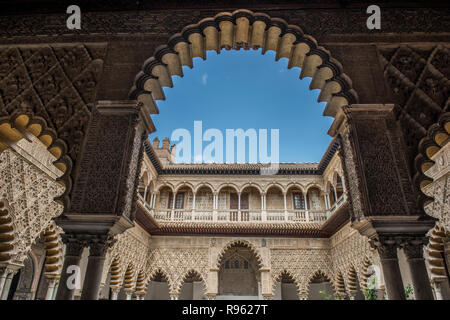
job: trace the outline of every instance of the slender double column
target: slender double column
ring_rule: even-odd
[[[89,249],[89,254],[87,267],[83,285],[83,289],[81,297],[81,300],[98,300],[100,288],[102,273],[103,275],[103,270],[106,252],[109,247],[115,242],[111,237],[105,235],[103,236],[95,236],[90,239],[88,243]]]
[[[76,236],[68,234],[61,234],[62,240],[65,243],[66,247],[64,262],[61,273],[60,282],[56,295],[55,300],[72,300],[76,289],[80,289],[79,285],[81,281],[80,266],[79,268],[82,253],[85,246],[86,246],[86,242],[82,239]]]
[[[421,238],[417,238],[407,239],[403,244],[403,249],[408,261],[410,271],[413,284],[414,295],[417,300],[432,300],[434,299],[430,281],[428,275],[423,254],[424,245],[427,241],[425,237]]]
[[[56,290],[55,290],[57,286],[57,281],[59,281],[55,278],[48,278],[48,285],[45,300],[53,300],[55,294],[54,294]]]
[[[376,248],[378,251],[380,258],[381,265],[383,272],[387,294],[390,300],[405,300],[406,298],[398,260],[397,250],[400,246],[400,242],[395,239],[385,239],[381,238],[376,244]]]
[[[0,279],[0,300],[7,300],[9,293],[13,277],[17,273],[19,269],[18,267],[14,265],[13,267],[7,266],[1,267],[0,272],[1,272]]]

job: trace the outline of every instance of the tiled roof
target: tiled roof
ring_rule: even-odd
[[[229,164],[225,163],[176,163],[162,164],[158,158],[151,145],[147,140],[144,143],[145,150],[152,163],[159,174],[238,174],[257,175],[261,174],[266,170],[270,170],[267,164],[257,163],[233,163]],[[330,144],[327,150],[319,163],[314,162],[310,163],[280,163],[276,174],[287,174],[291,175],[298,174],[322,174],[332,157],[333,157],[339,146],[339,145],[335,138]]]

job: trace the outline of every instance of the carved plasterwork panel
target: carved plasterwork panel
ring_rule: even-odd
[[[365,287],[365,274],[367,265],[366,261],[369,261],[373,264],[379,264],[378,254],[371,248],[367,237],[363,236],[356,230],[350,227],[350,224],[347,224],[330,238],[331,244],[331,248],[330,253],[335,275],[339,272],[342,274],[346,285],[347,286],[350,280],[348,277],[349,270],[354,269],[358,277],[360,287]]]
[[[119,283],[122,283],[125,276],[125,273],[130,265],[132,266],[134,274],[133,275],[133,281],[135,281],[139,272],[146,268],[149,252],[150,236],[143,230],[140,227],[136,226],[135,227],[128,229],[123,233],[115,236],[116,241],[112,247],[108,250],[102,280],[105,281],[109,270],[114,259],[118,260],[120,268]]]
[[[106,44],[71,44],[69,45],[49,45],[0,47],[0,118],[25,114],[44,119],[48,127],[56,137],[63,140],[67,147],[63,146],[61,158],[67,154],[75,165],[79,157],[81,147],[90,117],[98,83],[99,83],[103,67],[103,60],[106,50]],[[74,179],[74,171],[63,179]],[[66,163],[70,170],[72,166]],[[70,182],[65,184],[71,186]]]
[[[381,60],[384,70],[385,81],[392,92],[392,100],[401,108],[399,116],[408,149],[410,168],[414,168],[414,159],[418,152],[418,142],[425,136],[428,129],[431,125],[437,122],[440,115],[448,110],[450,102],[450,71],[449,67],[450,55],[449,47],[438,45],[436,46],[410,46],[388,47],[379,48]]]
[[[13,262],[22,263],[35,240],[47,227],[51,222],[52,219],[60,215],[63,210],[63,206],[54,201],[54,198],[60,196],[64,191],[64,187],[59,184],[53,179],[35,166],[27,161],[21,156],[11,150],[5,150],[0,156],[0,198],[6,201],[11,209],[14,231],[14,248],[13,255],[11,259]]]
[[[423,188],[424,193],[429,196],[435,200],[425,207],[425,210],[427,214],[438,219],[441,226],[444,227],[447,232],[450,232],[450,145],[448,142],[444,147],[435,154],[432,159],[435,163],[431,168],[426,171],[426,175],[434,179],[434,181]]]
[[[180,292],[184,277],[190,270],[194,270],[200,274],[203,279],[207,279],[209,255],[207,248],[158,248],[151,250],[148,261],[147,271],[149,277],[155,270],[162,269],[169,279],[169,285],[170,293],[176,295]]]
[[[276,282],[281,274],[285,271],[291,275],[298,287],[299,294],[302,296],[307,295],[309,286],[309,281],[317,271],[320,271],[327,275],[330,279],[333,279],[333,272],[330,251],[322,248],[322,250],[316,249],[302,249],[298,250],[294,249],[271,249],[271,272],[273,283],[273,289],[275,288]]]

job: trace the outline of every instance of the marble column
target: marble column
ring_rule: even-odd
[[[56,280],[55,278],[51,278],[49,279],[48,280],[48,285],[45,300],[52,300],[53,298],[56,284]]]
[[[288,221],[288,216],[287,205],[286,192],[283,192],[283,199],[284,209],[285,221]]]
[[[14,276],[18,271],[19,270],[15,270],[7,269],[7,273],[3,288],[3,290],[0,297],[0,300],[7,300],[9,293],[12,280]]]
[[[390,300],[406,300],[404,288],[399,265],[397,253],[397,248],[399,247],[399,243],[394,240],[385,240],[378,244],[377,248],[380,258],[381,265],[383,272],[385,283],[386,290]]]
[[[100,287],[104,264],[106,252],[109,247],[113,244],[114,240],[110,237],[105,235],[103,236],[94,236],[90,239],[88,243],[89,249],[89,253],[88,262],[85,275],[81,300],[98,300]]]
[[[81,275],[79,273],[79,266],[83,250],[86,245],[85,241],[82,240],[72,235],[68,234],[61,234],[62,240],[65,243],[66,247],[64,262],[61,273],[60,282],[56,295],[55,300],[71,300],[73,299],[76,287],[79,283]],[[76,274],[73,274],[74,270]],[[75,280],[74,282],[71,280]]]
[[[1,267],[0,272],[0,295],[1,297],[6,280],[9,270],[8,271],[7,267]]]
[[[55,285],[51,299],[51,300],[55,300],[56,295],[58,287],[59,287],[59,279],[56,279]]]
[[[109,288],[111,289],[111,300],[116,300],[118,299],[118,295],[120,291],[120,287],[113,287]]]
[[[426,241],[426,238],[414,238],[416,239],[407,240],[403,245],[404,252],[407,258],[410,270],[413,286],[415,299],[420,300],[434,300],[430,281],[429,279],[423,255],[424,242]]]
[[[441,285],[442,287],[442,282],[440,281],[433,281],[434,290],[436,298],[436,300],[444,300],[442,296],[442,290]]]

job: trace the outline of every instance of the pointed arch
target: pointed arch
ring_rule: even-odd
[[[191,280],[195,281],[200,282],[202,283],[204,292],[206,292],[206,282],[204,278],[201,274],[201,273],[194,269],[189,269],[183,276],[180,280],[177,286],[176,290],[176,294],[180,294],[181,292],[182,287],[184,283]]]
[[[264,13],[254,13],[248,10],[243,9],[232,12],[222,12],[213,17],[203,19],[196,24],[186,26],[181,32],[174,35],[170,38],[167,44],[156,48],[154,56],[145,61],[141,71],[136,75],[134,84],[129,93],[129,98],[143,103],[148,113],[155,114],[158,110],[155,100],[165,100],[163,87],[172,87],[173,83],[171,77],[175,75],[183,76],[182,66],[193,67],[193,58],[198,57],[206,60],[206,51],[213,50],[219,53],[222,49],[261,48],[263,54],[267,51],[272,50],[276,52],[276,60],[283,58],[289,58],[288,68],[301,67],[300,79],[311,77],[310,89],[320,89],[318,102],[327,102],[323,115],[335,117],[342,107],[353,104],[358,102],[358,97],[348,76],[344,74],[342,66],[336,59],[332,58],[330,52],[319,45],[313,37],[304,33],[300,26],[290,25],[282,19],[272,18]]]
[[[277,284],[277,282],[283,282],[283,280],[287,280],[287,279],[291,280],[288,282],[291,282],[295,284],[297,293],[297,297],[299,297],[299,294],[301,290],[301,287],[297,277],[294,276],[294,274],[286,269],[284,269],[280,271],[274,276],[274,280],[272,284],[272,293],[274,293],[275,288]]]
[[[238,239],[237,240],[233,240],[229,242],[224,247],[218,255],[216,262],[216,267],[220,268],[220,267],[222,260],[227,252],[229,250],[233,247],[240,246],[247,247],[252,252],[256,259],[258,269],[261,269],[263,265],[263,260],[256,247],[250,242],[246,240]]]
[[[152,281],[160,281],[167,282],[167,283],[169,287],[169,291],[171,291],[173,287],[173,284],[171,279],[167,273],[162,269],[161,268],[157,268],[150,273],[147,280],[147,285]]]
[[[315,280],[322,279],[326,281],[329,281],[333,286],[334,288],[333,281],[333,277],[331,277],[325,272],[320,269],[319,269],[314,272],[308,277],[308,287],[310,283]]]

